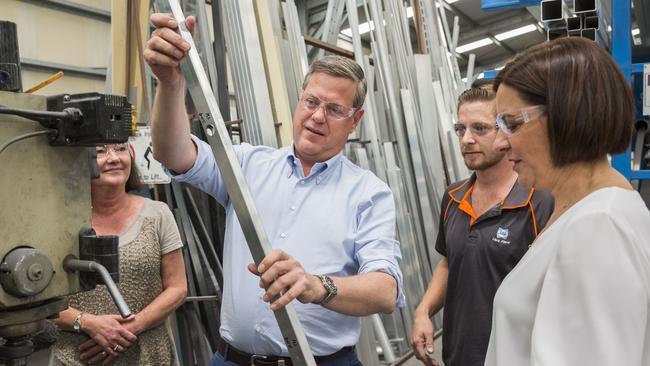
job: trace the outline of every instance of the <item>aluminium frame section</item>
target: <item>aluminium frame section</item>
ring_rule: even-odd
[[[290,102],[294,111],[302,93],[302,88],[303,80],[309,69],[307,53],[304,40],[300,26],[297,8],[295,4],[294,0],[287,0],[281,4],[288,40],[288,46],[285,42],[283,49],[290,57],[291,64],[284,64],[288,66],[285,73],[288,76],[293,76],[287,82],[290,87],[290,91],[294,89],[295,95],[291,95]]]
[[[400,265],[403,274],[404,288],[421,288],[420,276],[418,273],[417,258],[414,249],[417,243],[415,235],[414,226],[409,214],[408,199],[406,196],[406,189],[403,179],[405,176],[402,169],[398,166],[395,154],[395,148],[392,142],[384,142],[383,146],[387,167],[388,184],[392,191],[395,199],[396,219],[397,231],[401,246],[402,258]],[[413,299],[417,296],[410,296],[406,298],[406,306],[399,309],[399,312],[393,312],[392,317],[394,321],[397,333],[404,332],[402,337],[404,341],[398,344],[401,352],[410,349],[409,345],[406,341],[412,333],[412,325],[413,313],[411,309],[419,303],[419,299]]]
[[[390,29],[394,29],[391,39],[402,87],[400,91],[404,116],[403,121],[394,121],[395,124],[403,124],[407,140],[402,142],[408,146],[412,165],[415,186],[414,191],[417,195],[419,212],[414,211],[414,219],[418,221],[424,234],[425,241],[423,242],[425,247],[433,247],[437,237],[437,230],[435,225],[430,225],[426,223],[435,223],[437,216],[433,214],[438,211],[438,201],[433,193],[431,181],[426,178],[432,176],[421,146],[426,146],[422,133],[422,120],[421,107],[419,103],[420,99],[413,97],[413,93],[417,93],[414,59],[409,37],[402,25],[408,25],[405,8],[399,3],[394,0],[389,2],[391,17],[388,18],[387,25]],[[423,250],[419,257],[422,268],[419,274],[427,280],[432,274],[432,263],[427,251]],[[424,288],[417,293],[422,296]]]
[[[266,255],[270,248],[270,244],[252,196],[241,169],[215,98],[195,47],[191,34],[185,26],[185,19],[178,0],[169,0],[169,5],[179,26],[180,36],[192,46],[188,54],[181,64],[181,69],[185,78],[191,96],[198,111],[201,115],[200,120],[214,155],[253,258],[255,263],[259,263]],[[294,307],[291,303],[283,308],[274,312],[293,364],[315,366],[315,361]]]
[[[372,42],[375,57],[375,61],[379,66],[379,74],[383,84],[384,95],[387,99],[391,118],[393,122],[395,136],[398,142],[397,144],[401,167],[405,181],[407,201],[410,208],[415,217],[420,210],[419,204],[415,190],[415,179],[413,173],[412,162],[409,154],[406,135],[402,122],[402,107],[396,95],[398,89],[393,79],[393,74],[390,66],[386,36],[384,27],[376,26],[373,31],[376,36],[376,42]],[[369,0],[370,14],[374,24],[384,24],[381,10],[377,0]],[[424,242],[425,236],[421,225],[414,225],[415,236],[418,242]]]
[[[367,83],[365,103],[363,107],[366,113],[366,122],[361,124],[362,136],[367,137],[370,142],[370,147],[374,169],[367,167],[372,170],[382,181],[386,181],[385,165],[383,163],[378,132],[377,117],[377,112],[374,100],[374,68],[370,65],[368,56],[364,56],[359,30],[358,13],[357,0],[346,0],[346,5],[349,23],[352,34],[353,47],[355,60],[363,69]]]
[[[321,37],[321,41],[334,45],[336,45],[341,26],[344,21],[344,10],[346,6],[346,0],[328,0],[328,5],[326,15],[323,21],[323,25]],[[325,50],[313,47],[309,52],[309,56],[314,60],[320,59],[324,55],[324,51]]]
[[[377,314],[373,314],[361,319],[362,325],[362,338],[365,334],[366,337],[374,336],[382,350],[384,361],[389,363],[394,362],[396,358],[391,346],[390,342],[380,316]],[[364,169],[370,169],[369,161],[366,149],[361,147],[353,150],[356,157],[357,164]],[[378,365],[379,360],[375,351],[374,353],[375,359],[371,360],[363,360],[363,364],[369,366],[371,362],[374,365]],[[370,324],[371,328],[364,332],[363,326]],[[367,340],[362,340],[360,336],[359,344]],[[364,356],[368,357],[371,355],[366,355]]]
[[[425,247],[435,246],[437,235],[436,225],[437,219],[433,214],[432,204],[429,199],[424,163],[422,159],[420,143],[418,139],[418,131],[413,108],[405,108],[405,120],[413,163],[416,180],[415,182],[421,209],[420,213],[422,222],[431,223],[431,225],[424,225],[424,229],[427,240]],[[415,251],[412,259],[422,267],[419,271],[411,274],[420,279],[420,281],[411,280],[412,284],[408,287],[410,291],[416,297],[406,306],[412,306],[412,312],[426,290],[426,281],[432,276],[432,263],[429,263],[428,256],[425,248],[417,243],[406,243],[414,246],[408,249]],[[401,95],[404,106],[408,106],[413,104],[413,98],[411,92],[406,89],[401,89]],[[405,249],[405,245],[402,245],[402,249]]]
[[[208,19],[206,11],[206,5],[205,0],[193,0],[194,11],[196,14],[196,25],[198,28],[195,32],[197,40],[196,43],[201,59],[205,66],[207,74],[209,75],[213,92],[216,92],[218,83],[218,78],[215,53],[212,44],[209,29]]]
[[[221,0],[220,4],[222,8],[227,49],[227,55],[230,62],[239,113],[243,121],[241,125],[242,140],[253,145],[263,145],[273,147],[278,147],[277,139],[268,87],[254,9],[251,0]]]

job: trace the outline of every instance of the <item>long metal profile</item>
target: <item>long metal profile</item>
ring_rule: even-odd
[[[223,14],[225,39],[238,103],[238,109],[244,121],[241,125],[242,133],[242,140],[253,145],[278,146],[275,130],[269,90],[265,72],[263,59],[252,0],[223,0],[218,3],[222,8]]]
[[[209,80],[202,65],[191,35],[185,24],[185,18],[178,0],[169,0],[169,5],[174,16],[179,25],[180,36],[192,46],[188,55],[180,65],[189,91],[197,110],[201,115],[201,123],[218,165],[253,258],[256,263],[260,262],[266,255],[270,248],[269,241],[256,208],[250,191],[233,148],[215,97],[211,89]],[[315,361],[296,312],[291,303],[283,308],[274,312],[290,356],[294,365],[305,365],[316,366]]]

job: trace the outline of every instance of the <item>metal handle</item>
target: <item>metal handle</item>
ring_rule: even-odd
[[[64,258],[63,267],[66,271],[95,272],[99,274],[104,282],[120,314],[123,318],[127,318],[132,315],[131,311],[128,306],[106,268],[102,265],[94,261],[80,260],[70,256]]]

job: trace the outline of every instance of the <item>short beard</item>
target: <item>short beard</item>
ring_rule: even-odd
[[[480,162],[470,162],[466,159],[464,159],[465,164],[468,169],[474,171],[480,171],[488,169],[498,164],[503,159],[503,155],[498,155],[500,156],[494,156],[490,159],[484,160]]]

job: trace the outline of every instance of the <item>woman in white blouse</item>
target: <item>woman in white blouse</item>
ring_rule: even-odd
[[[499,135],[495,143],[507,156],[518,173],[520,183],[551,192],[555,199],[555,210],[544,230],[515,268],[503,281],[494,300],[492,331],[485,366],[594,366],[607,365],[650,366],[650,214],[641,197],[624,177],[610,166],[607,155],[625,152],[634,129],[634,100],[626,80],[609,54],[591,41],[575,38],[563,38],[533,47],[517,57],[504,68],[495,80]]]

